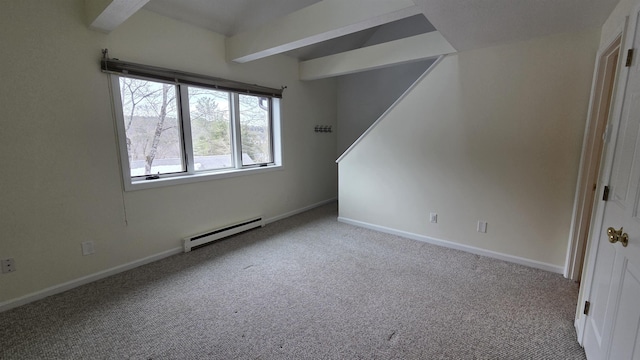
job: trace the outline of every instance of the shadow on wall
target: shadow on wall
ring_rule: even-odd
[[[338,125],[337,140],[337,153],[338,157],[350,146],[431,66],[435,59],[429,59],[421,61],[339,77],[337,84],[337,121]]]

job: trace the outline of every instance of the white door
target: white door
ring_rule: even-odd
[[[595,227],[592,241],[593,263],[589,265],[587,278],[591,280],[589,293],[586,299],[591,303],[586,322],[583,345],[589,360],[608,359],[640,359],[640,160],[640,70],[637,57],[628,69],[628,79],[619,119],[614,125],[612,129],[617,136],[612,136],[608,152],[613,154],[609,162],[611,171],[609,181],[610,190],[609,201],[600,203],[598,212],[602,217],[602,222]],[[640,47],[640,37],[638,26],[638,9],[631,16],[624,49],[632,48],[636,49],[636,58]],[[628,245],[623,247],[622,237],[611,230],[619,230],[628,235]],[[617,242],[611,243],[610,236]],[[623,58],[627,55],[625,50]]]

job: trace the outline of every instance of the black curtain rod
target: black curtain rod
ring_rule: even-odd
[[[285,85],[280,89],[266,87],[213,77],[175,70],[123,61],[117,59],[103,58],[101,61],[101,68],[103,72],[126,76],[130,76],[157,79],[162,81],[217,89],[221,90],[275,98],[282,98],[283,91],[286,87]]]

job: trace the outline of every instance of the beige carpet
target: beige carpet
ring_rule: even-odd
[[[338,223],[335,203],[184,254],[175,256],[0,314],[0,359],[585,359],[584,352],[576,342],[573,322],[578,286],[559,275]]]

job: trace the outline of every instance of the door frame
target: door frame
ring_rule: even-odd
[[[595,204],[595,196],[597,192],[598,181],[602,157],[606,143],[600,147],[600,137],[603,133],[603,128],[607,125],[614,103],[615,84],[620,63],[622,43],[622,28],[614,38],[604,47],[597,54],[592,86],[590,103],[584,135],[580,165],[574,203],[570,233],[564,272],[565,277],[575,281],[580,281],[586,252],[586,245]]]
[[[609,185],[613,166],[613,160],[625,93],[629,72],[624,63],[626,58],[626,50],[632,48],[627,32],[630,19],[627,15],[623,24],[617,29],[616,34],[598,54],[596,67],[596,71],[600,69],[600,58],[620,36],[621,42],[621,51],[615,80],[609,119],[606,132],[606,141],[604,146],[598,181],[599,186],[597,190],[590,230],[587,238],[581,286],[579,292],[574,325],[576,329],[578,342],[583,345],[587,317],[584,313],[584,302],[590,298],[595,267],[598,254],[597,250],[600,242],[600,234],[602,230],[606,202],[602,200],[604,185]],[[565,276],[568,271],[569,262],[566,263]],[[595,98],[591,98],[590,107]]]

